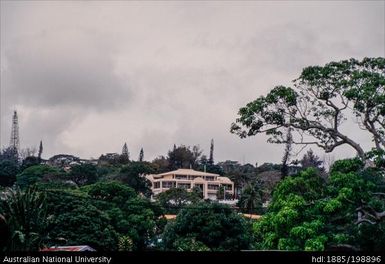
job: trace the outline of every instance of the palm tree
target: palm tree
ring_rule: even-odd
[[[9,228],[7,224],[7,222],[5,218],[1,213],[0,215],[0,238],[1,236],[0,243],[0,252],[3,251],[4,251],[5,247],[9,240]]]
[[[262,201],[260,187],[256,184],[248,184],[243,190],[241,194],[241,196],[238,203],[240,208],[241,208],[245,211],[251,214],[257,210],[260,210],[262,207]]]
[[[33,187],[30,187],[23,191],[18,188],[8,189],[5,193],[5,198],[3,204],[3,212],[4,216],[7,221],[10,232],[11,243],[8,246],[8,250],[13,251],[31,251],[38,250],[42,242],[43,235],[42,235],[46,225],[46,212],[44,196]]]

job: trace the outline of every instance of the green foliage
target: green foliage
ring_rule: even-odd
[[[146,174],[153,173],[154,167],[150,163],[146,162],[131,162],[129,165],[122,168],[117,178],[139,193],[141,193],[148,197],[152,194],[151,189],[150,190],[151,183],[144,177],[141,175]]]
[[[385,58],[365,58],[361,61],[353,59],[336,62],[331,62],[323,66],[311,66],[304,69],[299,77],[293,81],[293,87],[277,86],[270,91],[266,96],[261,96],[240,109],[239,116],[231,127],[231,132],[237,134],[242,138],[259,134],[267,134],[269,143],[286,143],[287,128],[292,128],[293,143],[308,144],[314,144],[328,152],[332,152],[337,147],[347,144],[356,150],[361,159],[364,159],[364,152],[360,145],[349,134],[343,133],[339,128],[347,116],[356,116],[358,126],[365,129],[373,139],[374,145],[377,150],[385,150],[385,85]],[[304,141],[304,138],[312,138],[308,141]]]
[[[6,248],[7,243],[10,241],[10,236],[11,238],[9,227],[7,222],[5,218],[1,213],[0,216],[0,237],[3,239],[0,239],[0,252],[4,251]]]
[[[61,176],[62,174],[59,170],[53,167],[46,165],[36,165],[27,168],[16,176],[17,180],[17,184],[21,187],[24,188],[32,185],[43,180],[44,178],[48,178],[57,177]]]
[[[347,159],[339,160],[335,162],[334,163],[330,169],[330,174],[332,174],[335,172],[347,173],[352,172],[356,172],[363,168],[364,167],[364,163],[359,159],[357,158],[353,158],[355,159]]]
[[[0,186],[6,187],[10,187],[14,184],[16,180],[16,176],[19,172],[20,168],[19,167],[18,154],[17,152],[14,148],[11,147],[0,150]]]
[[[190,251],[194,252],[201,251],[210,251],[210,250],[206,245],[199,241],[196,241],[194,237],[187,237],[185,238],[178,238],[173,244],[173,249],[174,247],[176,251]]]
[[[198,167],[199,163],[199,159],[202,154],[202,150],[200,150],[199,146],[193,146],[192,150],[191,148],[192,147],[183,145],[176,147],[174,144],[174,148],[168,152],[168,158],[169,170],[175,170],[181,168],[190,168],[190,166],[195,169]]]
[[[273,193],[273,198],[266,214],[260,221],[254,223],[253,227],[256,240],[256,248],[261,249],[299,250],[321,251],[343,244],[350,244],[365,250],[377,250],[385,245],[384,222],[377,225],[355,224],[357,219],[356,210],[363,202],[380,211],[385,209],[385,202],[381,199],[372,195],[375,192],[384,192],[385,184],[382,172],[377,169],[363,169],[362,162],[358,159],[336,161],[333,166],[327,182],[317,175],[317,171],[313,169],[308,169],[295,176],[286,178],[278,184]],[[378,234],[374,237],[370,236],[368,232]]]
[[[3,218],[7,222],[10,238],[7,242],[6,249],[9,251],[36,251],[41,247],[45,237],[45,228],[47,224],[46,213],[47,213],[44,194],[40,192],[35,188],[28,188],[23,191],[18,188],[14,189],[8,189],[4,192],[5,198],[0,205],[1,210],[3,213]]]
[[[128,236],[121,236],[119,237],[118,246],[118,250],[121,251],[132,251],[133,246],[133,242],[131,238]]]
[[[159,202],[160,205],[165,209],[167,213],[175,214],[185,206],[189,204],[197,203],[197,202],[201,200],[199,193],[195,192],[190,192],[185,189],[181,188],[170,188],[170,189],[161,193],[156,196],[156,198]]]
[[[242,191],[241,195],[238,202],[238,206],[242,209],[243,212],[252,213],[261,213],[262,211],[262,193],[261,186],[257,184],[253,185],[249,185],[245,187]]]
[[[372,160],[377,168],[380,168],[385,169],[385,150],[372,149],[372,150],[366,153],[366,155],[367,159]]]
[[[216,194],[217,201],[218,200],[224,200],[225,198],[225,190],[223,186],[220,186]]]
[[[21,170],[23,170],[27,168],[35,165],[39,165],[40,163],[40,161],[38,157],[33,156],[29,156],[27,157],[22,161]]]
[[[162,209],[155,203],[150,202],[149,200],[138,196],[133,189],[119,182],[113,181],[111,182],[100,182],[77,189],[55,190],[49,190],[48,195],[48,203],[54,222],[51,226],[51,237],[63,237],[67,242],[92,244],[96,249],[109,250],[117,250],[119,245],[118,237],[128,236],[132,241],[132,250],[143,250],[149,245],[156,235],[162,232],[165,221],[159,217],[163,214]],[[88,224],[77,231],[77,226],[82,221]],[[87,209],[90,213],[84,213]],[[90,243],[85,243],[87,239]]]
[[[18,164],[15,162],[14,161],[5,159],[6,160],[0,160],[0,186],[5,186],[3,187],[11,186],[15,183],[16,179],[16,175],[18,172],[19,171]]]
[[[138,160],[139,162],[143,162],[144,160],[144,152],[143,148],[141,148]]]
[[[199,242],[200,247],[204,245],[211,250],[217,251],[222,250],[238,250],[250,248],[250,233],[247,221],[235,212],[228,206],[216,203],[207,203],[201,202],[201,203],[188,206],[177,215],[175,222],[169,223],[166,227],[163,237],[164,246],[166,250],[178,250],[178,246],[187,243],[185,239],[192,240],[186,244],[192,245],[193,241]]]
[[[299,162],[304,169],[309,168],[315,168],[321,170],[319,171],[324,171],[324,169],[322,166],[323,163],[317,155],[315,155],[312,149],[311,149],[307,151],[307,152]]]
[[[129,161],[129,153],[127,145],[127,143],[124,143],[123,147],[122,148],[122,154],[120,156],[120,163],[125,164],[127,164]]]
[[[109,215],[89,203],[85,203],[74,207],[71,211],[64,212],[56,216],[53,221],[50,235],[53,237],[64,237],[67,245],[81,245],[86,244],[100,251],[108,251],[117,249],[118,239],[118,234],[110,223]]]
[[[68,176],[68,178],[80,186],[83,185],[95,183],[97,179],[97,169],[95,165],[89,164],[82,164],[80,165],[75,165],[71,167],[71,170]]]
[[[261,221],[254,223],[254,230],[257,240],[256,247],[260,249],[300,250],[313,250],[317,245],[317,249],[324,246],[320,244],[318,237],[322,235],[324,231],[324,219],[316,214],[317,210],[313,205],[317,199],[321,198],[325,190],[325,183],[318,175],[315,169],[311,168],[301,172],[298,176],[288,177],[278,184],[273,194],[273,198],[268,210],[268,214],[265,215]]]
[[[82,187],[82,190],[88,194],[91,198],[101,200],[108,202],[112,202],[120,205],[124,204],[128,200],[134,198],[136,195],[135,191],[131,188],[118,182],[114,181],[108,181],[106,182],[98,182],[94,184]]]

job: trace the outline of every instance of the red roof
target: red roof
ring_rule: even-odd
[[[41,249],[40,251],[50,252],[55,251],[90,251],[94,251],[96,250],[91,247],[86,245],[82,245],[78,246],[55,246],[48,248]]]

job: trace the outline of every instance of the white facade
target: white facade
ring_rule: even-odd
[[[202,190],[204,199],[208,199],[217,200],[217,193],[221,185],[225,190],[224,198],[234,197],[234,184],[229,178],[225,177],[221,177],[220,175],[206,172],[197,171],[190,169],[179,169],[177,170],[168,172],[160,174],[152,174],[144,176],[152,183],[152,192],[156,195],[167,190],[171,188],[183,188],[191,191],[194,187],[198,187]]]

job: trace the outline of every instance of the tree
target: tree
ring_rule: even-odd
[[[132,162],[127,166],[122,168],[117,178],[132,188],[136,191],[145,195],[150,196],[152,192],[150,188],[151,184],[143,175],[153,173],[154,169],[149,162]]]
[[[23,191],[18,188],[14,189],[8,189],[4,192],[5,198],[1,205],[2,210],[8,226],[11,238],[7,246],[8,251],[36,251],[41,247],[46,235],[45,230],[47,223],[46,215],[47,211],[45,205],[45,196],[35,188],[28,188]]]
[[[23,188],[30,186],[36,183],[41,181],[45,178],[49,178],[60,179],[62,175],[62,173],[56,168],[46,165],[36,165],[29,167],[24,170],[16,176],[18,185]]]
[[[334,214],[340,214],[344,216],[344,223],[340,219],[339,224],[345,226],[345,230],[349,231],[350,237],[345,244],[351,244],[355,247],[364,250],[380,250],[385,247],[385,218],[378,217],[382,214],[385,215],[385,186],[384,171],[382,168],[366,167],[362,161],[357,158],[337,161],[330,169],[329,184],[329,193],[332,198],[331,202],[337,205],[334,210]],[[376,236],[371,235],[376,233]]]
[[[319,169],[320,171],[324,171],[324,168],[322,167],[323,161],[316,155],[314,153],[312,149],[309,149],[307,152],[299,162],[301,164],[302,168],[309,168],[311,167]]]
[[[108,181],[106,182],[100,182],[82,187],[82,190],[86,192],[91,198],[101,200],[103,201],[116,203],[117,205],[121,206],[128,200],[136,197],[135,191],[131,188],[123,184],[116,181]]]
[[[10,147],[0,150],[0,186],[5,186],[3,187],[11,186],[15,183],[16,179],[16,174],[19,173],[20,168],[19,165],[19,159],[18,154],[16,149],[12,147]]]
[[[58,189],[52,188],[47,189],[45,184],[37,184],[38,187],[46,192],[46,201],[49,214],[48,218],[51,219],[47,229],[52,240],[49,244],[56,245],[59,240],[61,245],[87,244],[97,249],[107,250],[114,249],[116,243],[110,241],[116,239],[116,234],[111,229],[110,223],[107,215],[93,205],[93,201],[88,196],[81,192],[63,188],[58,186]]]
[[[249,213],[250,214],[257,213],[261,213],[262,211],[262,194],[261,187],[256,184],[254,185],[249,185],[244,188],[241,194],[240,198],[238,202],[238,206],[245,212]]]
[[[324,250],[325,244],[327,237],[325,236],[326,230],[324,230],[325,224],[322,220],[317,207],[313,203],[322,197],[325,190],[325,184],[322,179],[318,176],[314,170],[309,169],[294,177],[290,176],[282,180],[274,190],[272,200],[269,206],[268,211],[261,220],[254,223],[254,232],[256,239],[256,248],[267,250],[271,249],[286,250]]]
[[[242,165],[237,161],[232,161],[228,160],[224,162],[219,162],[218,164],[213,166],[220,168],[220,171],[215,172],[217,173],[228,177],[234,182],[235,193],[237,197],[245,186],[252,183],[252,182],[256,180],[256,168],[251,164],[246,164]]]
[[[170,166],[169,159],[163,156],[159,156],[153,160],[151,164],[152,164],[156,173],[160,173],[167,172],[169,170]]]
[[[128,236],[121,236],[119,237],[118,246],[118,251],[132,251],[133,247],[133,243],[132,239]]]
[[[173,249],[174,247],[176,251],[190,251],[194,252],[205,251],[210,251],[210,250],[206,245],[199,241],[198,241],[193,237],[189,237],[185,238],[180,238],[176,240],[173,244]]]
[[[217,191],[216,196],[217,200],[225,200],[226,196],[225,198],[225,188],[222,186],[221,185]]]
[[[122,237],[129,238],[132,242],[132,250],[142,250],[146,248],[154,238],[162,229],[165,221],[160,217],[163,213],[160,207],[155,203],[150,202],[149,200],[138,196],[131,188],[121,183],[107,181],[81,187],[80,189],[49,189],[47,194],[49,211],[52,213],[51,217],[54,221],[50,226],[50,233],[53,238],[57,237],[65,239],[67,245],[83,243],[91,245],[98,250],[106,251],[120,249]],[[125,249],[127,249],[127,240],[123,239]]]
[[[176,213],[180,210],[185,206],[189,204],[195,203],[201,200],[201,199],[198,193],[194,192],[190,192],[185,189],[179,188],[170,188],[170,189],[157,195],[156,198],[159,202],[162,207],[165,208],[168,213]]]
[[[136,197],[127,201],[127,202],[122,210],[124,214],[124,218],[127,223],[128,231],[127,233],[133,242],[133,246],[134,250],[143,250],[148,247],[151,242],[161,233],[165,224],[165,220],[160,218],[163,214],[162,209],[158,205],[153,203],[148,199],[140,197]]]
[[[213,155],[214,151],[214,141],[212,138],[210,148],[210,154],[208,163],[211,165],[215,164],[214,163],[214,155],[213,157],[214,153]]]
[[[18,154],[17,149],[16,149],[12,147],[7,147],[9,148],[2,149],[0,152],[0,161],[8,160],[14,162],[12,163],[18,164],[19,162],[19,158]]]
[[[254,224],[254,231],[257,249],[300,250],[315,250],[319,251],[337,248],[369,250],[379,250],[385,246],[385,226],[383,222],[373,225],[364,220],[357,225],[357,207],[359,216],[360,206],[367,208],[371,207],[370,212],[380,212],[385,210],[385,201],[372,193],[384,193],[384,179],[381,172],[373,168],[364,169],[364,163],[359,158],[355,159],[337,161],[330,171],[328,181],[324,180],[315,168],[309,168],[294,176],[287,177],[278,184],[273,193],[273,197],[268,209],[268,213],[264,215],[262,219]]]
[[[29,147],[22,149],[19,154],[21,155],[19,155],[22,160],[26,159],[28,157],[35,157],[36,152],[36,150],[37,152],[36,147]]]
[[[95,183],[97,180],[97,169],[95,165],[91,164],[82,164],[78,165],[75,165],[71,167],[71,171],[69,173],[68,178],[74,182],[78,185],[83,185]]]
[[[185,243],[198,243],[200,248],[204,247],[206,251],[208,249],[215,251],[224,250],[236,251],[250,248],[250,239],[248,227],[248,223],[238,214],[232,210],[229,206],[217,203],[206,203],[203,202],[191,205],[181,211],[178,215],[174,223],[169,223],[166,227],[163,237],[164,246],[166,250],[178,250],[182,241]],[[188,242],[185,239],[191,240]]]
[[[22,171],[27,168],[35,165],[39,165],[40,163],[39,159],[38,158],[38,157],[33,156],[29,156],[27,157],[22,161],[21,168],[20,168]]]
[[[181,168],[191,168],[189,167],[195,168],[199,165],[198,162],[200,157],[202,153],[202,150],[200,150],[199,146],[193,146],[192,151],[190,146],[180,145],[182,146],[176,147],[175,144],[173,150],[168,152],[168,156],[167,158],[169,162],[169,170],[173,170]]]
[[[292,149],[292,136],[291,129],[289,126],[286,136],[286,144],[283,158],[282,159],[282,166],[281,170],[282,176],[283,178],[287,176],[289,172],[288,163]]]
[[[1,213],[0,215],[0,237],[2,238],[0,241],[0,252],[3,252],[6,248],[7,243],[9,243],[10,239],[10,232],[8,224],[5,218]]]
[[[38,157],[40,163],[41,161],[41,156],[43,152],[43,146],[42,141],[41,139],[38,152]]]
[[[143,148],[141,148],[138,161],[141,162],[143,162],[144,158],[144,153]]]
[[[122,153],[120,157],[120,162],[124,164],[128,163],[129,161],[129,153],[127,145],[127,143],[124,143],[123,147],[122,148]]]
[[[385,126],[385,85],[385,58],[365,58],[361,61],[353,59],[329,63],[324,66],[313,66],[305,68],[298,79],[293,81],[294,88],[282,86],[277,86],[266,95],[258,98],[239,110],[239,117],[231,127],[231,132],[237,134],[242,138],[263,133],[269,136],[268,142],[275,143],[287,143],[285,135],[287,128],[292,128],[293,136],[292,144],[309,145],[316,145],[328,152],[332,152],[337,146],[348,145],[355,149],[361,159],[365,159],[364,150],[349,134],[342,131],[341,126],[345,118],[349,116],[355,116],[358,126],[367,131],[374,141],[376,150],[384,150],[385,146],[384,130]]]
[[[11,160],[0,160],[0,186],[5,186],[3,187],[11,186],[15,183],[16,179],[16,175],[18,172],[19,171],[18,164]]]
[[[195,145],[194,147],[193,145],[192,151],[193,155],[193,159],[191,163],[191,166],[195,168],[198,166],[199,160],[201,156],[203,151],[201,150],[199,146]]]
[[[191,191],[194,195],[195,196],[199,198],[199,199],[203,199],[204,197],[203,191],[202,188],[201,188],[198,186],[194,186]]]
[[[89,203],[84,203],[84,204],[76,206],[70,211],[67,211],[55,216],[51,227],[50,234],[53,237],[60,237],[65,239],[67,245],[79,245],[86,244],[98,250],[107,251],[112,251],[117,249],[118,240],[118,236],[111,224],[108,214],[100,210],[96,207]]]

